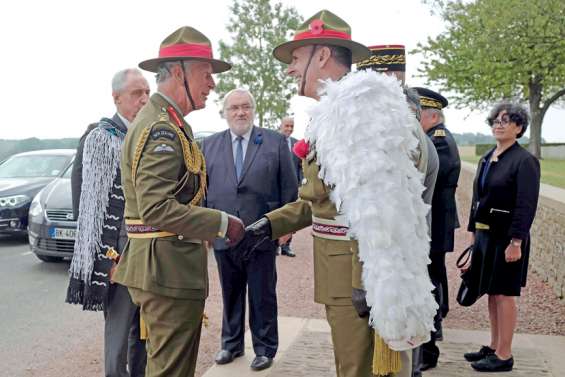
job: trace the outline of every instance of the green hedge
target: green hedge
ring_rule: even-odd
[[[476,144],[475,147],[475,155],[478,156],[482,156],[495,146],[495,144]],[[546,143],[542,144],[542,147],[547,146],[565,146],[565,143]],[[521,144],[524,148],[528,148],[529,144]]]

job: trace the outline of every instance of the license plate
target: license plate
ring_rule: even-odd
[[[51,227],[50,230],[49,234],[51,238],[55,239],[74,240],[76,236],[76,229],[63,228],[59,228]]]

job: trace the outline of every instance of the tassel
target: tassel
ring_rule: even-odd
[[[145,321],[144,321],[142,316],[140,312],[140,338],[141,340],[145,340],[148,339],[148,330]]]
[[[381,337],[374,331],[375,336],[374,343],[373,365],[372,367],[374,376],[385,377],[400,371],[402,366],[401,361],[400,352],[391,350]]]

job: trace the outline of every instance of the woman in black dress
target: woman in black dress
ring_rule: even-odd
[[[489,346],[483,346],[479,352],[465,353],[465,357],[476,371],[511,371],[514,363],[511,348],[517,315],[516,296],[520,296],[521,289],[526,283],[530,245],[529,231],[535,216],[539,193],[540,169],[538,160],[519,144],[516,140],[524,134],[528,125],[528,112],[518,104],[502,103],[494,107],[487,119],[496,140],[496,146],[482,157],[479,163],[474,184],[472,205],[470,214],[468,230],[473,233],[474,245],[473,268],[480,268],[480,294],[488,294],[488,303],[491,332],[491,342]]]

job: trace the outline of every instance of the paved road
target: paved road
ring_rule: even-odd
[[[0,294],[0,376],[4,377],[57,375],[55,371],[45,373],[46,365],[60,365],[56,360],[69,360],[73,358],[72,349],[85,349],[86,345],[94,340],[79,335],[84,334],[100,334],[102,326],[102,314],[82,312],[79,307],[64,304],[64,298],[68,281],[67,272],[69,266],[68,262],[58,263],[47,263],[39,261],[30,250],[26,239],[0,237],[0,273],[1,277]],[[93,352],[102,352],[97,349]]]

